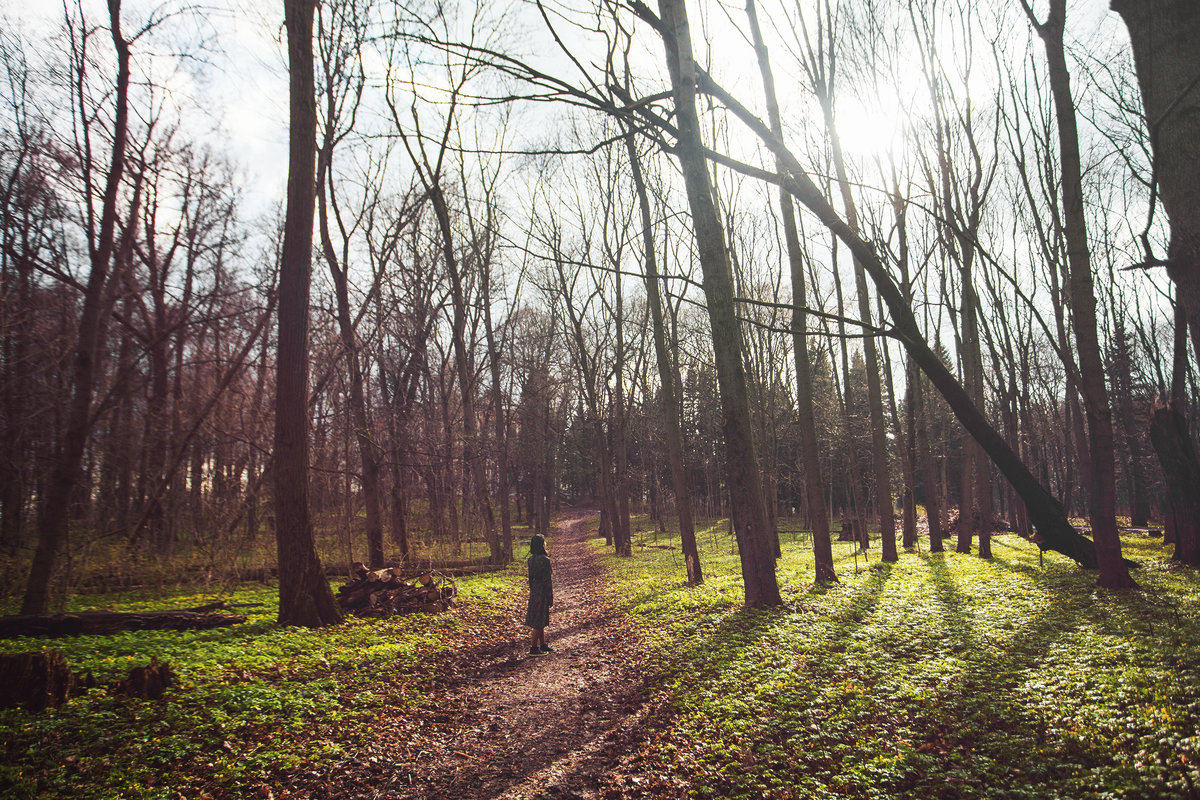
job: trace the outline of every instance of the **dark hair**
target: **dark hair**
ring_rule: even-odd
[[[546,555],[545,540],[541,534],[534,534],[530,540],[530,553],[536,555]]]

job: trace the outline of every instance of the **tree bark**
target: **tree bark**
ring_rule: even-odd
[[[1096,303],[1085,218],[1078,134],[1063,41],[1067,0],[1051,0],[1049,17],[1039,25],[1028,7],[1029,16],[1045,45],[1060,144],[1064,222],[1069,270],[1071,305],[1079,363],[1081,388],[1088,425],[1091,473],[1089,489],[1089,510],[1100,573],[1098,582],[1109,589],[1136,586],[1121,555],[1121,545],[1116,523],[1115,454],[1112,420],[1097,330]]]
[[[692,215],[713,342],[722,409],[727,461],[727,477],[741,559],[746,605],[753,607],[777,606],[781,604],[750,418],[748,394],[741,349],[741,335],[734,306],[732,276],[721,225],[715,208],[696,108],[696,69],[693,61],[687,14],[683,0],[659,0],[666,32],[663,38],[674,93],[679,135],[676,152],[683,174]]]
[[[324,574],[316,549],[309,513],[308,458],[308,308],[315,198],[316,125],[313,48],[314,0],[284,0],[289,59],[290,123],[286,214],[280,266],[274,448],[276,538],[279,568],[280,624],[319,627],[339,622],[343,619]]]

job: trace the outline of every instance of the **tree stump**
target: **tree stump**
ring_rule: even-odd
[[[61,651],[53,650],[0,655],[0,707],[7,708],[22,706],[31,711],[37,712],[49,707],[58,707],[69,697],[75,681],[75,677],[67,664]]]
[[[133,668],[126,679],[120,682],[116,689],[116,694],[123,696],[151,700],[158,700],[163,696],[165,689],[175,682],[175,677],[168,663],[160,665],[156,658],[152,658],[151,665]]]

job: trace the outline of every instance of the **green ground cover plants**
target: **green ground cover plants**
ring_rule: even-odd
[[[479,617],[506,607],[523,575],[519,564],[506,571],[458,579],[461,612],[367,620],[351,618],[341,625],[319,630],[277,627],[277,589],[247,584],[220,596],[249,617],[247,623],[227,628],[191,632],[151,631],[57,639],[20,638],[0,641],[0,652],[15,652],[51,648],[61,650],[74,672],[92,672],[100,684],[113,683],[153,657],[170,664],[180,680],[161,701],[129,700],[97,688],[57,709],[35,715],[19,709],[0,711],[0,796],[11,798],[160,798],[251,795],[254,785],[280,772],[338,757],[349,750],[384,706],[406,708],[424,702],[438,656],[470,636]],[[80,596],[71,600],[69,610],[101,608],[123,611],[192,607],[213,600],[213,595],[177,591]]]
[[[1126,555],[1141,562],[1138,591],[1115,593],[1095,588],[1095,576],[1050,553],[1041,567],[1035,546],[1011,534],[994,538],[994,560],[952,553],[902,553],[899,564],[880,564],[877,550],[855,562],[849,543],[834,543],[840,584],[813,587],[811,547],[786,535],[778,571],[787,607],[773,611],[741,610],[740,571],[721,523],[699,532],[706,585],[688,588],[677,548],[637,547],[631,560],[604,555],[615,583],[613,594],[638,631],[649,662],[644,684],[656,708],[644,760],[662,776],[685,780],[693,796],[752,798],[1135,798],[1196,797],[1200,781],[1200,582],[1194,572],[1171,563],[1161,541],[1134,536],[1124,542]]]

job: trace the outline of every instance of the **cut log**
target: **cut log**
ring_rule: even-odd
[[[41,711],[48,707],[58,707],[69,697],[75,682],[75,677],[66,662],[60,650],[44,650],[35,652],[28,652],[0,655],[0,708],[11,708],[22,706],[30,711]]]
[[[337,599],[343,611],[366,616],[388,616],[402,613],[443,611],[450,607],[456,594],[456,587],[452,579],[436,573],[424,573],[410,580],[404,580],[399,568],[362,572],[359,577],[340,587]]]
[[[132,630],[190,630],[223,627],[245,622],[247,617],[240,615],[227,615],[179,610],[166,610],[128,613],[100,611],[37,615],[17,615],[0,617],[0,638],[11,638],[19,636],[40,636],[103,635]]]

